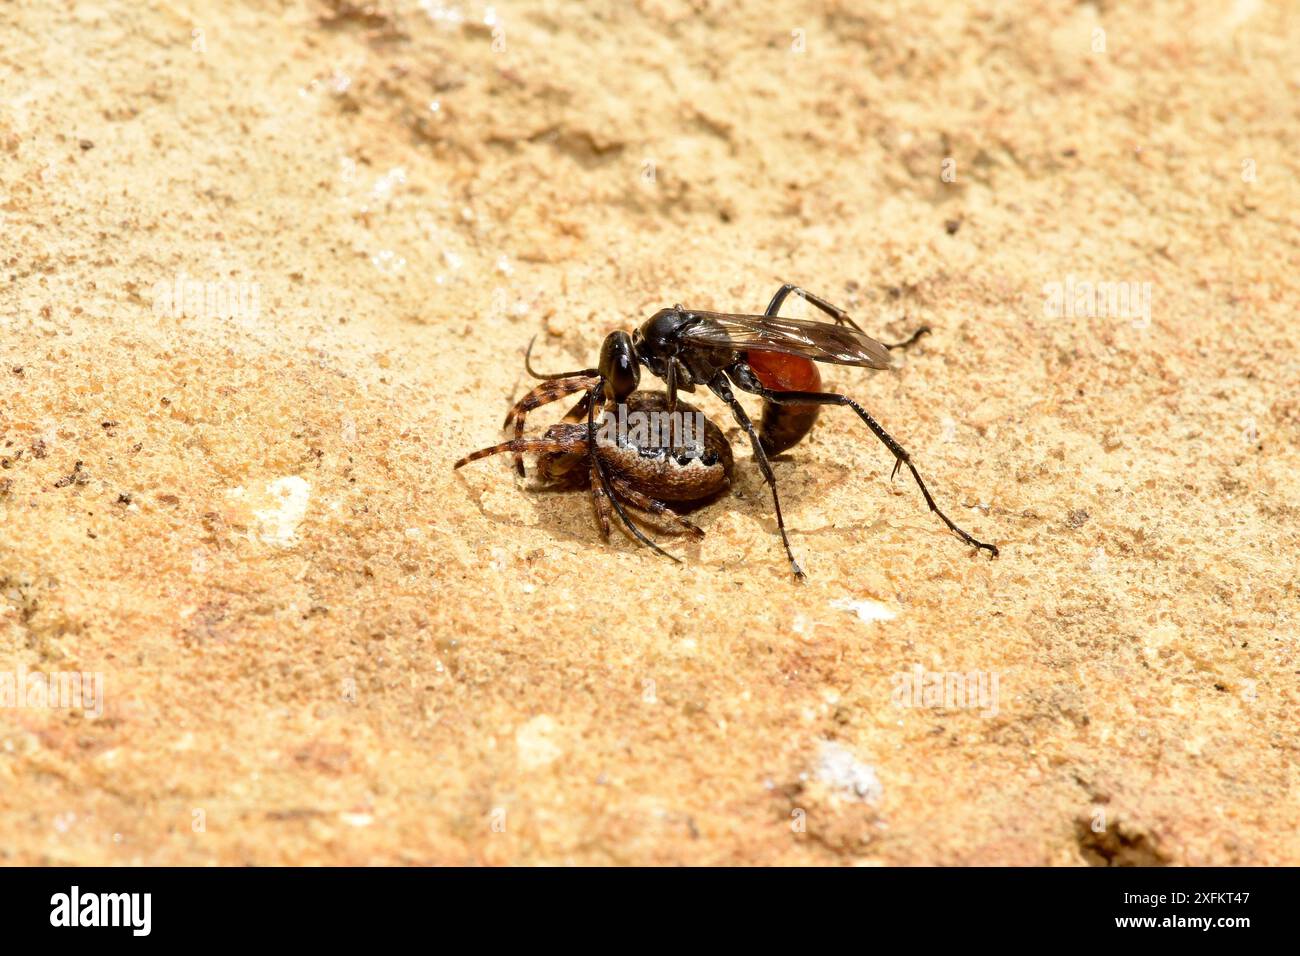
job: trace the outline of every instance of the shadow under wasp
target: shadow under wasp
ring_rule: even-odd
[[[527,368],[534,377],[546,380],[514,404],[505,423],[514,426],[516,443],[522,441],[527,413],[541,406],[582,391],[582,397],[563,420],[575,423],[585,418],[593,490],[597,481],[627,530],[642,543],[676,561],[649,539],[630,520],[613,488],[605,457],[590,452],[597,447],[596,415],[627,400],[639,388],[641,365],[666,383],[667,409],[676,410],[678,390],[692,392],[703,385],[726,405],[751,442],[753,455],[772,494],[777,525],[792,571],[801,580],[805,575],[794,556],[785,527],[777,485],[769,459],[798,443],[812,428],[823,405],[850,407],[896,458],[891,480],[904,465],[910,470],[930,510],[965,543],[996,557],[999,549],[968,534],[939,509],[907,451],[857,402],[844,394],[822,391],[817,362],[884,370],[891,367],[890,350],[908,346],[929,329],[921,328],[903,343],[885,344],[865,334],[847,313],[823,299],[788,283],[779,288],[763,316],[689,310],[680,305],[658,311],[634,332],[614,331],[604,339],[596,368],[544,375]],[[778,310],[792,293],[832,318],[830,322],[781,317]],[[762,417],[756,429],[732,388],[762,397]],[[523,474],[522,445],[496,447],[515,452],[517,470]]]

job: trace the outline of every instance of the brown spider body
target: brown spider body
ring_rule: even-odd
[[[698,454],[693,455],[655,443],[639,443],[630,435],[621,442],[612,441],[602,430],[597,433],[596,454],[606,471],[612,492],[618,502],[672,521],[682,530],[701,538],[704,532],[669,508],[666,502],[691,508],[716,497],[730,486],[734,458],[728,440],[713,422],[704,417],[704,434]],[[610,503],[595,472],[597,465],[590,451],[588,424],[566,421],[550,426],[541,438],[518,438],[469,454],[456,463],[457,468],[469,462],[500,453],[536,454],[538,475],[546,485],[557,488],[590,488],[602,532],[608,534],[610,522]],[[660,391],[636,391],[626,398],[627,413],[666,413],[670,409],[667,393]],[[682,401],[677,401],[678,412],[694,413],[698,410]]]
[[[666,502],[695,504],[707,500],[729,487],[733,461],[732,449],[718,427],[706,418],[703,454],[697,457],[674,455],[670,449],[656,445],[639,446],[631,441],[619,445],[598,434],[597,452],[612,477],[620,478],[634,490]],[[571,444],[575,451],[543,451],[537,458],[537,473],[545,482],[582,488],[589,483],[587,427],[584,423],[561,423],[547,428],[546,439]],[[667,412],[668,398],[665,392],[638,391],[629,396],[626,405],[630,412]],[[695,408],[679,400],[678,409],[688,413],[696,412]]]

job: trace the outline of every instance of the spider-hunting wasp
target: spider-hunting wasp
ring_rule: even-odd
[[[843,309],[788,283],[778,290],[763,316],[690,310],[680,305],[658,311],[633,333],[614,331],[604,339],[597,367],[550,375],[530,374],[547,380],[522,398],[509,412],[505,425],[514,425],[516,440],[522,439],[526,414],[535,408],[578,392],[585,393],[565,418],[566,423],[586,420],[590,448],[596,444],[596,414],[609,405],[625,402],[639,387],[641,365],[666,383],[668,410],[676,410],[678,390],[690,392],[703,385],[725,403],[751,442],[754,458],[771,490],[779,532],[793,572],[800,580],[805,576],[793,554],[785,528],[776,481],[768,458],[798,443],[813,426],[821,405],[849,406],[896,458],[891,478],[906,464],[930,508],[963,542],[998,556],[997,546],[979,541],[959,527],[939,509],[906,450],[858,403],[844,394],[822,391],[818,362],[886,370],[891,367],[890,350],[908,346],[928,329],[920,329],[904,343],[885,344],[865,334]],[[601,455],[591,455],[592,474],[631,534],[660,553],[666,554],[637,530],[615,499],[607,466]],[[832,318],[830,322],[779,317],[780,306],[792,293]],[[763,416],[757,430],[736,397],[733,387],[763,398]],[[523,474],[522,456],[516,451],[516,467]]]

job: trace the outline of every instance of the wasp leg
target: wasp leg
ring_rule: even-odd
[[[995,545],[981,542],[960,528],[939,509],[908,454],[861,405],[845,395],[833,393],[799,392],[778,392],[762,387],[747,367],[736,367],[731,370],[737,385],[777,404],[818,404],[847,406],[853,409],[882,443],[894,454],[896,461],[891,479],[903,464],[908,467],[920,489],[930,510],[936,514],[950,530],[957,534],[964,542],[978,549],[988,550],[994,558],[1000,553]]]
[[[782,285],[770,302],[764,315],[769,316],[775,316],[779,314],[780,307],[788,296],[793,293],[833,318],[837,324],[846,324],[858,331],[862,331],[845,311],[835,306],[818,296],[790,283]]]
[[[705,537],[704,530],[678,514],[661,501],[640,493],[620,478],[614,477],[611,481],[614,489],[621,497],[635,507],[652,514],[666,519],[677,525],[681,532],[687,533],[697,538]]]
[[[777,316],[784,300],[793,293],[830,316],[837,324],[846,325],[860,332],[866,334],[846,312],[823,299],[797,286],[789,283],[782,285],[769,304],[764,316]],[[920,326],[907,340],[897,343],[882,343],[888,350],[904,349],[915,343],[921,336],[932,331],[928,326]]]
[[[598,485],[601,493],[607,499],[629,533],[641,543],[676,563],[681,563],[677,558],[665,551],[649,538],[631,521],[611,487],[611,482],[598,451],[597,433],[594,416],[594,409],[600,397],[604,381],[599,378],[588,392],[587,413],[587,440],[592,478],[593,495]]]
[[[779,532],[793,572],[798,579],[803,580],[806,576],[793,555],[784,524],[775,477],[766,454],[761,443],[760,438],[748,416],[732,391],[725,376],[721,373],[708,384],[715,395],[729,406],[734,417],[750,438],[754,457],[759,466],[765,480],[771,489]]]

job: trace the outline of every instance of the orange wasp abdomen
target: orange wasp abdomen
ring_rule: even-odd
[[[746,356],[746,361],[764,387],[775,391],[822,392],[822,382],[817,364],[809,358],[768,351],[750,350]],[[767,455],[776,455],[798,443],[812,428],[818,417],[820,406],[808,404],[792,405],[780,405],[764,400],[759,432],[760,441]]]

